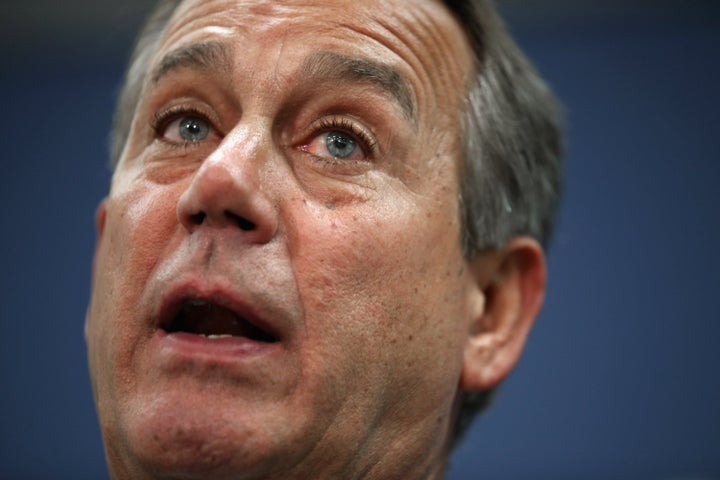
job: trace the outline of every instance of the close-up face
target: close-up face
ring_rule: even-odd
[[[184,1],[174,14],[154,53],[125,148],[113,176],[110,192],[98,211],[98,242],[86,328],[91,376],[110,469],[114,476],[184,478],[356,478],[389,472],[430,474],[448,436],[463,363],[463,351],[477,307],[471,275],[462,254],[459,197],[462,102],[473,75],[471,50],[457,22],[438,0],[299,1]],[[432,452],[419,462],[417,452]]]

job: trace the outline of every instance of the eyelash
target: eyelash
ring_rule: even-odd
[[[342,131],[351,135],[357,139],[366,155],[369,155],[375,150],[376,143],[367,133],[352,122],[346,119],[332,117],[334,118],[323,118],[319,123],[316,129],[314,129],[313,138],[317,135],[335,130]]]
[[[188,147],[196,144],[192,142],[185,142],[179,145],[164,139],[165,129],[173,122],[179,118],[186,117],[196,117],[205,121],[213,128],[213,123],[204,112],[199,109],[182,105],[177,105],[155,113],[151,120],[150,125],[155,134],[156,138],[166,143],[176,146]],[[332,131],[342,131],[356,138],[359,142],[361,148],[366,155],[371,155],[375,149],[376,143],[365,131],[348,119],[332,117],[321,119],[316,127],[313,129],[312,138],[318,135]]]
[[[150,126],[155,133],[156,138],[164,142],[173,145],[177,145],[173,142],[168,141],[163,138],[165,129],[174,121],[183,117],[196,117],[208,123],[211,129],[214,129],[214,124],[205,113],[198,109],[193,107],[189,107],[182,105],[177,105],[155,113],[151,119]],[[185,142],[180,145],[186,147],[196,144],[192,142]]]

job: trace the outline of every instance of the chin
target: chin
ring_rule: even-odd
[[[272,452],[278,450],[268,440],[274,436],[256,419],[248,418],[248,414],[240,411],[232,415],[220,405],[217,409],[211,399],[200,402],[193,401],[192,396],[176,397],[165,395],[150,400],[147,404],[131,410],[122,429],[122,441],[129,455],[118,455],[135,461],[132,470],[141,471],[154,477],[218,479],[236,479],[263,476],[275,465]]]

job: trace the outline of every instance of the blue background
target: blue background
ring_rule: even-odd
[[[519,41],[565,104],[568,145],[565,195],[550,256],[550,283],[547,301],[518,368],[504,384],[493,408],[479,419],[451,462],[448,479],[720,479],[720,317],[715,301],[720,301],[719,255],[720,157],[720,13],[719,2],[629,2],[642,7],[598,12],[566,11],[558,1],[547,3],[547,12],[534,16],[508,2],[509,22]],[[11,25],[32,3],[6,1],[2,3],[0,91],[5,114],[0,119],[0,183],[0,292],[2,303],[0,346],[0,479],[99,479],[107,477],[87,373],[82,332],[94,241],[93,210],[108,188],[107,139],[114,98],[136,23],[114,11],[118,22],[98,25],[89,33],[43,26],[44,13],[38,9],[34,31]]]

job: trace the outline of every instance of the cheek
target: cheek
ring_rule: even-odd
[[[142,317],[136,310],[148,277],[165,248],[169,245],[176,227],[173,192],[161,187],[145,188],[140,183],[138,188],[122,192],[113,192],[107,202],[107,216],[96,259],[96,272],[88,317],[88,345],[92,364],[102,361],[114,366],[116,358],[124,365],[130,361],[132,347],[135,343],[135,337],[143,334]]]
[[[152,185],[147,187],[141,186],[120,196],[111,206],[115,206],[116,228],[112,240],[118,247],[117,251],[122,255],[117,266],[126,274],[121,276],[132,286],[143,281],[155,266],[178,226],[176,214],[177,201],[180,193],[176,187]]]
[[[363,367],[379,365],[384,369],[426,369],[441,359],[456,361],[457,353],[460,295],[456,274],[461,267],[458,236],[453,229],[458,227],[454,221],[447,226],[428,223],[428,215],[410,202],[400,201],[391,209],[367,205],[312,212],[294,233],[291,241],[298,285],[305,311],[307,332],[314,345],[321,345],[337,354],[340,362],[347,360]],[[441,350],[433,358],[427,356],[428,350],[437,349],[439,344]]]
[[[457,235],[443,226],[428,224],[426,215],[410,204],[391,215],[377,208],[327,210],[307,217],[291,241],[296,276],[303,306],[309,356],[303,357],[303,371],[332,385],[325,398],[332,399],[334,394],[350,411],[365,412],[378,418],[392,417],[394,424],[416,424],[418,418],[428,418],[448,411],[459,380],[462,358],[462,291],[457,274],[461,267]],[[367,417],[358,413],[359,424],[367,424]]]

